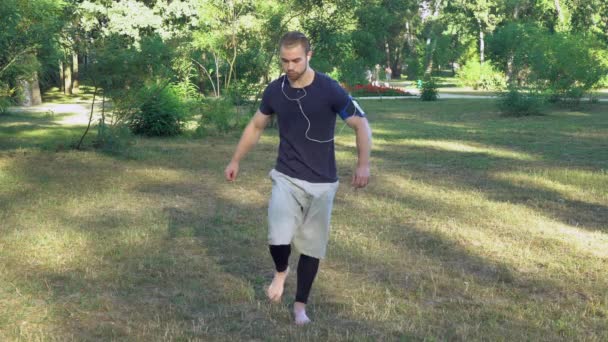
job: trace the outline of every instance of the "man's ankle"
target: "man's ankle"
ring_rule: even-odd
[[[288,267],[283,271],[276,271],[275,269],[275,274],[281,276],[285,276],[287,275],[289,271],[289,267]]]
[[[295,303],[294,301],[294,311],[301,311],[305,310],[306,306],[306,303],[296,301]]]

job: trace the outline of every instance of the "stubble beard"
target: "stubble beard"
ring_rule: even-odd
[[[292,77],[289,72],[286,73],[288,78],[291,83],[294,83],[301,79],[301,77],[305,74],[308,69],[308,65],[306,65],[304,70],[300,73],[294,73],[296,77]]]

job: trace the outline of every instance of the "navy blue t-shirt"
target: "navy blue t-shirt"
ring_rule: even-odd
[[[314,183],[329,183],[338,181],[334,148],[334,140],[322,143],[309,140],[327,141],[334,138],[334,131],[337,113],[343,118],[355,114],[361,116],[365,114],[354,104],[347,92],[334,80],[322,73],[315,72],[314,78],[311,84],[303,88],[292,88],[285,75],[280,77],[269,84],[265,90],[259,110],[264,114],[269,115],[276,114],[279,129],[280,141],[275,169],[291,177]],[[310,121],[310,126],[304,115],[302,110]],[[298,103],[295,99],[299,99],[302,111]]]

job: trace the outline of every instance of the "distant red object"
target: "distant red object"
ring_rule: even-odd
[[[398,88],[391,87],[377,86],[370,84],[360,85],[362,84],[358,84],[353,87],[343,85],[346,90],[350,92],[352,96],[358,97],[373,96],[413,96],[413,94]]]

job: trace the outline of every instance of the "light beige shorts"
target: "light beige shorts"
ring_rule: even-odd
[[[268,217],[269,225],[268,240],[270,245],[285,245],[293,243],[294,247],[302,254],[321,259],[325,257],[327,244],[329,239],[331,212],[335,195],[340,182],[330,183],[313,183],[293,178],[273,169],[269,175],[272,180],[272,194],[269,202]]]

